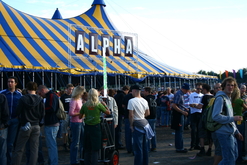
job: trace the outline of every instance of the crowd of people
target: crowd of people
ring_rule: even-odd
[[[25,150],[26,160],[26,164],[33,165],[37,163],[41,164],[45,164],[45,160],[42,152],[42,142],[41,137],[45,137],[46,146],[48,151],[48,158],[47,163],[50,165],[58,165],[57,137],[62,138],[64,151],[70,152],[70,165],[79,165],[79,158],[84,152],[84,160],[86,165],[94,165],[98,163],[98,153],[102,146],[102,137],[100,123],[100,117],[112,116],[114,122],[115,136],[115,147],[117,150],[126,149],[127,153],[131,153],[135,156],[134,161],[134,165],[148,165],[149,152],[154,152],[158,151],[155,127],[170,127],[175,130],[175,151],[178,153],[186,153],[193,150],[198,150],[197,156],[212,156],[212,146],[215,145],[214,161],[214,165],[231,165],[244,162],[243,156],[246,155],[244,146],[245,122],[245,111],[247,111],[247,101],[246,86],[241,84],[240,89],[235,79],[231,77],[225,79],[220,83],[215,84],[213,91],[208,84],[197,83],[195,89],[191,89],[189,84],[184,83],[180,89],[174,90],[169,87],[162,91],[155,91],[148,87],[142,87],[138,85],[128,86],[123,86],[121,90],[109,89],[106,95],[104,88],[96,89],[92,88],[87,92],[83,86],[75,86],[72,84],[68,84],[63,92],[59,93],[51,90],[44,85],[38,85],[34,82],[29,82],[23,91],[17,90],[18,78],[10,76],[7,83],[8,88],[4,90],[0,91],[0,148],[0,165],[16,165],[20,164]],[[211,132],[206,129],[202,117],[206,111],[209,100],[214,97],[215,99],[212,117],[214,121],[222,125],[218,130]],[[184,147],[183,136],[183,131],[190,128],[191,134],[191,141],[189,150]],[[59,120],[56,114],[58,110],[60,100],[67,114],[65,120]],[[121,140],[124,132],[125,141]],[[204,149],[207,142],[208,150]],[[41,128],[45,129],[42,135]]]

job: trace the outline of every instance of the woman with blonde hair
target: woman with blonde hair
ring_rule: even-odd
[[[71,136],[70,155],[70,161],[71,165],[74,165],[79,164],[78,157],[78,150],[81,154],[82,148],[82,142],[84,131],[84,126],[83,119],[81,118],[79,118],[80,110],[82,106],[82,96],[85,90],[83,86],[79,86],[75,87],[72,93],[70,104],[69,114],[70,116],[70,126]]]
[[[231,95],[231,98],[233,110],[233,115],[236,116],[242,116],[242,113],[247,110],[247,106],[241,98],[240,89],[237,87],[236,87]],[[243,145],[244,145],[242,140],[237,139],[238,149],[238,157],[236,161],[237,163],[241,163],[243,161],[242,157]],[[237,120],[236,125],[239,131],[243,136],[244,134],[244,122],[242,121],[238,121]]]
[[[88,165],[97,165],[98,163],[98,152],[101,147],[101,133],[100,120],[100,116],[101,112],[106,113],[104,114],[110,115],[110,110],[109,110],[104,102],[100,102],[98,98],[99,92],[95,89],[93,88],[89,90],[88,95],[88,99],[86,103],[82,106],[80,113],[80,117],[81,119],[83,115],[85,115],[85,119],[84,120],[85,124],[84,141],[84,150],[85,154],[84,156],[85,164]]]

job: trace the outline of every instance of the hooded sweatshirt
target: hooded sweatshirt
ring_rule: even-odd
[[[221,124],[224,124],[219,129],[215,131],[215,133],[226,134],[235,134],[239,133],[239,132],[234,122],[233,112],[233,108],[232,107],[230,98],[222,91],[218,91],[216,95],[216,98],[213,109],[212,118],[215,121]],[[223,104],[226,104],[225,105],[225,111],[226,111],[224,115],[220,113],[224,112],[223,111]],[[225,99],[225,103],[224,103],[224,99],[219,95],[223,95],[223,96]],[[218,96],[220,97],[217,97]]]
[[[43,100],[40,96],[31,94],[27,94],[27,95],[22,96],[19,101],[17,106],[17,110],[16,112],[20,119],[21,126],[24,126],[29,121],[32,126],[35,125],[39,125],[45,114],[45,106]]]

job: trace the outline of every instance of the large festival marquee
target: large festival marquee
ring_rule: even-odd
[[[127,76],[136,81],[141,81],[147,77],[173,77],[191,79],[217,79],[217,77],[211,76],[194,74],[169,66],[138,50],[138,45],[133,44],[133,51],[131,55],[126,55],[126,44],[129,34],[122,34],[115,28],[106,14],[105,9],[106,6],[103,0],[95,0],[89,10],[78,16],[67,19],[62,19],[57,9],[52,19],[41,18],[24,13],[13,8],[0,0],[0,72],[43,72],[58,73],[71,76],[96,75],[103,75],[102,48],[102,43],[103,35],[109,36],[109,48],[106,62],[107,66],[107,72],[109,76],[116,75],[120,75]],[[83,31],[83,42],[84,49],[83,53],[76,53],[76,38],[77,31]],[[120,37],[120,52],[117,56],[114,52],[114,36]],[[91,34],[97,34],[96,45],[97,52],[92,55],[91,48],[92,42]],[[91,27],[86,29],[82,27]]]

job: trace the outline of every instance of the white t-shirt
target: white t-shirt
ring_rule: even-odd
[[[199,94],[195,92],[193,92],[189,97],[189,104],[200,104],[201,102],[201,98],[202,100],[203,95],[204,94],[200,93]],[[202,109],[198,109],[196,108],[190,107],[190,111],[192,115],[193,113],[197,112],[201,113],[202,111]]]
[[[148,102],[143,98],[135,98],[137,97],[130,99],[128,103],[127,109],[130,110],[135,111],[133,112],[134,116],[134,120],[140,120],[145,118],[145,111],[149,109]]]

